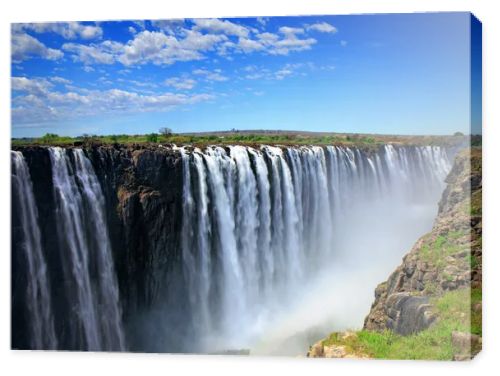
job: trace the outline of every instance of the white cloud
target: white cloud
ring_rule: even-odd
[[[304,29],[300,28],[296,28],[292,27],[283,26],[279,28],[279,32],[287,36],[294,36],[297,34],[302,34],[304,33]]]
[[[275,72],[275,77],[277,80],[281,80],[293,74],[293,70],[292,70],[288,68],[283,68]]]
[[[127,65],[140,64],[150,62],[157,64],[163,63],[170,64],[177,60],[194,60],[201,57],[195,52],[185,53],[178,47],[178,42],[176,38],[172,36],[168,36],[161,32],[152,32],[145,30],[137,35],[133,40],[124,45],[118,59],[122,64]]]
[[[217,44],[224,41],[227,41],[227,37],[224,35],[202,34],[197,31],[189,30],[185,30],[186,38],[179,40],[179,47],[185,50],[206,51],[213,50],[216,45]]]
[[[65,92],[53,91],[51,83],[43,79],[29,79],[22,77],[12,77],[12,89],[18,93],[13,99],[12,116],[14,125],[30,123],[40,123],[44,121],[68,119],[85,116],[109,113],[152,112],[162,112],[171,110],[180,106],[190,105],[215,99],[212,94],[197,94],[189,95],[185,94],[165,93],[143,94],[119,89],[99,90],[91,90],[85,89]]]
[[[197,31],[189,30],[185,30],[185,38],[178,40],[174,35],[167,35],[162,32],[145,30],[135,35],[133,39],[129,41],[125,44],[112,41],[105,41],[99,44],[83,44],[65,43],[62,48],[69,52],[73,53],[73,59],[88,64],[111,64],[117,61],[127,66],[151,63],[159,65],[167,64],[172,64],[178,61],[184,61],[199,60],[204,58],[203,52],[213,50],[218,43],[228,39],[225,35],[202,34]]]
[[[13,91],[19,91],[28,93],[34,95],[39,95],[41,96],[48,92],[49,88],[53,85],[45,79],[35,78],[31,79],[24,77],[11,77],[11,87]]]
[[[183,27],[185,23],[185,19],[170,19],[168,20],[151,20],[151,23],[154,27],[166,32],[168,34],[175,34],[176,31],[180,31],[182,27]]]
[[[340,43],[341,46],[343,47],[347,46],[348,42],[344,40],[341,40]]]
[[[35,57],[39,57],[50,60],[56,60],[62,58],[64,54],[60,50],[49,48],[35,38],[25,33],[14,33],[12,36],[12,49],[11,51],[12,61],[16,63]]]
[[[263,28],[266,25],[269,20],[269,18],[265,17],[257,17],[256,20]]]
[[[96,39],[102,37],[103,32],[101,27],[93,25],[87,25],[77,22],[67,22],[61,23],[58,22],[54,23],[37,23],[15,24],[16,30],[29,30],[38,33],[48,33],[50,32],[58,34],[62,36],[66,39],[74,39],[79,38],[87,40],[92,39]]]
[[[217,51],[220,55],[226,56],[229,51],[233,51],[245,53],[261,52],[273,55],[286,55],[290,52],[307,50],[311,48],[311,46],[317,42],[315,39],[311,38],[302,39],[297,36],[304,33],[303,29],[287,27],[281,27],[279,31],[281,35],[268,32],[258,33],[255,35],[255,39],[251,37],[239,37],[237,43],[233,43],[232,41],[228,41],[218,46]]]
[[[109,44],[107,45],[100,44],[98,45],[90,44],[92,45],[87,45],[71,43],[66,43],[62,45],[62,49],[69,52],[73,53],[73,61],[79,61],[86,65],[95,64],[113,64],[115,61],[115,57],[113,49],[109,50]],[[110,42],[113,43],[118,43],[116,42]]]
[[[216,34],[220,33],[233,36],[242,37],[247,37],[250,31],[245,27],[231,22],[227,20],[211,19],[194,19],[192,20],[195,25],[194,30],[201,30]]]
[[[320,22],[322,23],[317,23],[310,25],[308,25],[306,26],[307,30],[311,30],[320,32],[329,33],[335,33],[338,31],[337,30],[334,26],[330,24],[325,22]]]
[[[131,34],[136,34],[137,32],[136,28],[132,27],[134,26],[130,26],[129,25],[128,30]]]
[[[63,44],[62,49],[68,53],[74,61],[79,61],[85,65],[98,64],[113,64],[118,62],[126,66],[139,65],[150,63],[157,65],[167,65],[182,61],[190,61],[206,59],[206,52],[213,51],[227,59],[232,59],[229,53],[243,53],[248,54],[257,52],[273,55],[287,55],[291,52],[307,50],[316,43],[316,39],[303,36],[305,32],[303,28],[281,26],[277,34],[266,32],[259,33],[256,29],[251,30],[243,26],[226,20],[210,19],[194,19],[192,29],[185,28],[185,20],[172,20],[152,21],[153,26],[162,31],[153,31],[145,30],[138,32],[136,26],[130,26],[129,30],[134,33],[132,39],[125,43],[107,40],[99,43],[79,43],[69,42]],[[28,28],[40,32],[49,30],[63,34],[69,39],[77,35],[92,35],[91,26],[77,23],[56,23],[52,24],[18,24],[17,28]],[[37,46],[39,53],[48,58],[54,59],[63,55],[61,51],[50,49],[44,50],[42,46]],[[327,23],[308,26],[324,28]],[[25,33],[25,38],[33,38]],[[212,81],[218,80],[216,75]],[[16,57],[23,55],[19,52]]]
[[[54,77],[50,77],[49,80],[56,83],[65,84],[70,84],[73,82],[70,80],[66,79],[62,77],[56,76],[52,76]]]
[[[246,53],[248,53],[265,49],[264,45],[258,41],[246,38],[239,38],[238,45],[237,45],[239,49]]]
[[[193,74],[197,75],[202,76],[208,81],[219,81],[219,82],[223,81],[227,81],[229,78],[221,74],[221,70],[220,69],[216,69],[212,71],[211,71],[204,69],[197,69],[193,71]]]
[[[316,40],[312,38],[300,39],[297,34],[303,34],[303,29],[285,27],[281,27],[279,30],[284,37],[282,38],[278,35],[267,32],[258,34],[257,37],[259,41],[265,48],[266,52],[272,55],[286,55],[290,52],[307,50],[311,48],[311,46],[317,42]]]
[[[280,69],[273,71],[267,68],[261,68],[253,65],[247,66],[242,70],[248,73],[244,77],[245,79],[252,80],[282,80],[288,77],[294,76],[300,74],[305,75],[305,72],[299,72],[300,68],[308,67],[308,65],[299,63],[293,64],[284,64]]]
[[[146,26],[146,24],[144,20],[131,20],[133,21],[130,21],[136,25],[136,29],[141,30],[145,30]]]
[[[165,85],[173,87],[179,90],[190,90],[196,85],[196,81],[194,79],[184,78],[173,77],[166,80],[165,81]]]

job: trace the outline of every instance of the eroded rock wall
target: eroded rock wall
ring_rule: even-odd
[[[390,329],[400,334],[405,335],[423,330],[433,323],[436,318],[429,303],[429,297],[438,295],[444,292],[469,287],[480,287],[482,274],[481,270],[482,260],[481,238],[482,232],[481,212],[477,212],[477,201],[480,197],[482,188],[480,151],[473,150],[471,156],[467,150],[457,156],[453,168],[446,180],[447,186],[439,203],[439,212],[432,230],[417,241],[413,248],[404,258],[402,263],[390,276],[387,281],[380,284],[375,291],[375,300],[364,323],[364,329],[380,331]]]

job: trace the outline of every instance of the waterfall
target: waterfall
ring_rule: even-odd
[[[22,230],[22,248],[17,251],[22,251],[25,259],[27,276],[26,302],[29,313],[29,321],[31,329],[31,339],[30,348],[35,349],[57,349],[57,340],[55,334],[52,309],[51,305],[50,286],[47,274],[47,266],[41,243],[41,235],[38,223],[38,213],[33,192],[33,187],[28,168],[21,152],[11,151],[13,193],[17,193],[14,204],[19,210],[19,214]]]
[[[20,152],[12,152],[12,178],[14,203],[19,209],[13,216],[17,227],[13,253],[26,278],[26,291],[22,291],[22,311],[29,319],[29,348],[120,351],[127,349],[169,351],[173,345],[175,351],[208,352],[259,346],[264,338],[276,337],[285,342],[297,332],[329,320],[342,328],[357,326],[371,301],[373,286],[390,272],[417,238],[430,229],[449,169],[452,154],[445,147],[386,145],[368,150],[343,145],[290,147],[264,146],[259,148],[240,146],[146,150],[131,158],[129,153],[109,155],[122,168],[111,178],[104,166],[107,149],[90,154],[80,149],[43,148],[51,169],[48,180],[29,175],[36,158],[28,158],[28,166]],[[131,239],[129,231],[144,232],[136,235],[138,253],[123,253],[115,236]],[[127,218],[108,212],[113,195],[119,196],[118,205],[128,205]],[[54,219],[41,227],[38,212]],[[163,163],[168,159],[175,173],[167,175]],[[146,304],[136,294],[150,294],[155,297]],[[111,220],[107,224],[110,214],[123,221],[124,229]],[[156,273],[149,283],[141,283],[147,273]],[[178,181],[166,181],[162,176],[174,176]],[[37,202],[34,197],[45,197],[47,202]],[[135,278],[129,286],[126,278]]]
[[[43,245],[32,184],[28,169],[20,152],[12,152],[14,188],[20,210],[19,216],[23,232],[23,250],[26,256],[27,286],[26,304],[29,312],[29,323],[32,329],[30,349],[66,349],[100,351],[120,351],[126,349],[122,323],[119,293],[106,221],[105,203],[101,187],[90,161],[81,149],[67,150],[57,147],[47,149],[51,164],[54,207],[52,207],[56,221],[56,243]],[[62,321],[53,317],[51,298],[56,297],[58,309],[64,311]],[[49,275],[58,272],[58,268],[62,268],[62,275],[53,276],[59,283],[51,286]],[[43,254],[51,255],[51,265],[47,264]]]
[[[345,242],[349,241],[342,225],[355,215],[368,216],[378,202],[403,208],[418,204],[421,200],[435,204],[444,187],[444,180],[450,168],[450,163],[446,150],[439,147],[400,147],[387,145],[373,152],[342,146],[287,148],[264,146],[259,149],[241,146],[211,147],[191,151],[181,150],[184,172],[184,193],[182,246],[192,308],[196,315],[194,325],[204,328],[203,335],[208,336],[213,328],[212,346],[220,342],[228,346],[234,346],[233,337],[250,338],[275,311],[292,303],[298,289],[326,265],[336,261],[336,253],[345,253]],[[210,296],[213,286],[218,286],[221,304]],[[212,246],[215,246],[216,259],[211,258]]]
[[[69,323],[74,348],[93,351],[104,350],[124,350],[124,344],[118,289],[112,260],[110,243],[108,237],[104,211],[104,200],[101,189],[90,162],[81,149],[75,149],[72,154],[75,163],[71,163],[70,157],[65,149],[55,147],[49,149],[52,166],[54,195],[58,220],[57,225],[63,269],[68,282],[67,297],[73,306],[73,314]]]

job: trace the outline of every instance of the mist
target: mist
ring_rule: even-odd
[[[439,147],[394,147],[389,145],[370,153],[355,148],[337,147],[313,147],[291,148],[264,147],[260,150],[238,146],[226,150],[218,147],[190,150],[181,149],[184,170],[183,199],[182,267],[169,288],[177,292],[151,312],[143,313],[133,326],[146,347],[155,351],[178,352],[219,353],[249,350],[252,355],[304,355],[311,344],[333,331],[360,328],[373,300],[375,287],[390,274],[419,237],[431,229],[450,164],[447,150]],[[185,306],[177,308],[179,297],[185,297]]]

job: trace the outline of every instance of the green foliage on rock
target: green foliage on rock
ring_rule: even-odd
[[[433,298],[433,306],[439,317],[438,321],[425,330],[418,333],[406,336],[401,336],[389,330],[381,332],[364,330],[357,332],[353,335],[345,336],[340,333],[333,333],[322,342],[323,346],[344,346],[348,354],[365,354],[376,359],[403,359],[426,360],[451,360],[458,350],[452,343],[452,332],[470,332],[481,335],[481,321],[480,312],[470,311],[470,307],[481,302],[481,290],[464,288],[448,292],[439,297]]]

